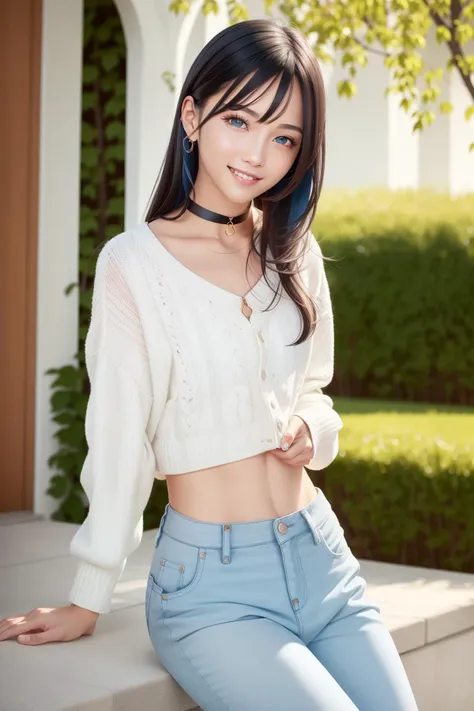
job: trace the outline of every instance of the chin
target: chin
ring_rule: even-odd
[[[266,189],[260,189],[260,182],[256,185],[252,186],[236,186],[229,190],[225,191],[226,197],[234,202],[245,202],[253,199],[259,195]]]

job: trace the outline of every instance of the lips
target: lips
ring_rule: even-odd
[[[231,171],[235,173],[240,173],[241,175],[244,179],[253,180],[260,180],[262,179],[258,176],[254,174],[248,173],[244,171],[239,171],[233,167],[232,166],[228,166]]]

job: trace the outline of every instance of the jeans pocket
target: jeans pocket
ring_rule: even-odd
[[[320,535],[321,542],[325,550],[329,553],[331,557],[336,558],[342,557],[350,551],[350,548],[345,537],[345,533],[335,512],[332,510],[324,521],[318,525],[317,529]]]
[[[151,567],[150,574],[151,585],[155,593],[159,594],[163,600],[183,596],[195,588],[202,577],[206,556],[206,549],[176,539],[163,532],[156,547]]]

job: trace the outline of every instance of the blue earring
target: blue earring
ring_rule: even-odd
[[[181,204],[183,200],[189,196],[197,173],[197,158],[196,153],[194,150],[194,142],[191,141],[187,135],[182,123],[180,123],[180,135],[183,148],[182,155],[182,181],[180,194],[177,205]]]

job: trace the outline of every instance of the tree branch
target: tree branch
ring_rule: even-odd
[[[424,0],[424,1],[428,8],[431,16],[437,26],[442,26],[449,30],[452,34],[453,27],[448,23],[448,20],[442,17],[431,5],[429,0]]]
[[[474,84],[470,76],[464,74],[459,64],[457,57],[458,55],[464,57],[463,49],[459,43],[454,39],[454,27],[449,25],[446,20],[439,15],[430,4],[429,0],[423,0],[429,9],[430,15],[437,26],[442,26],[448,29],[451,34],[451,40],[446,43],[449,49],[453,62],[459,73],[461,79],[474,102]],[[451,7],[451,12],[453,12],[453,3],[459,4],[459,0],[453,0]]]
[[[452,27],[454,27],[454,21],[459,18],[462,12],[463,8],[461,3],[460,0],[451,0],[451,5],[450,9],[451,21]]]
[[[353,38],[356,43],[362,48],[367,51],[377,55],[382,56],[385,58],[391,56],[390,53],[384,50],[380,50],[370,46],[370,45],[365,44],[364,42],[353,35]]]

